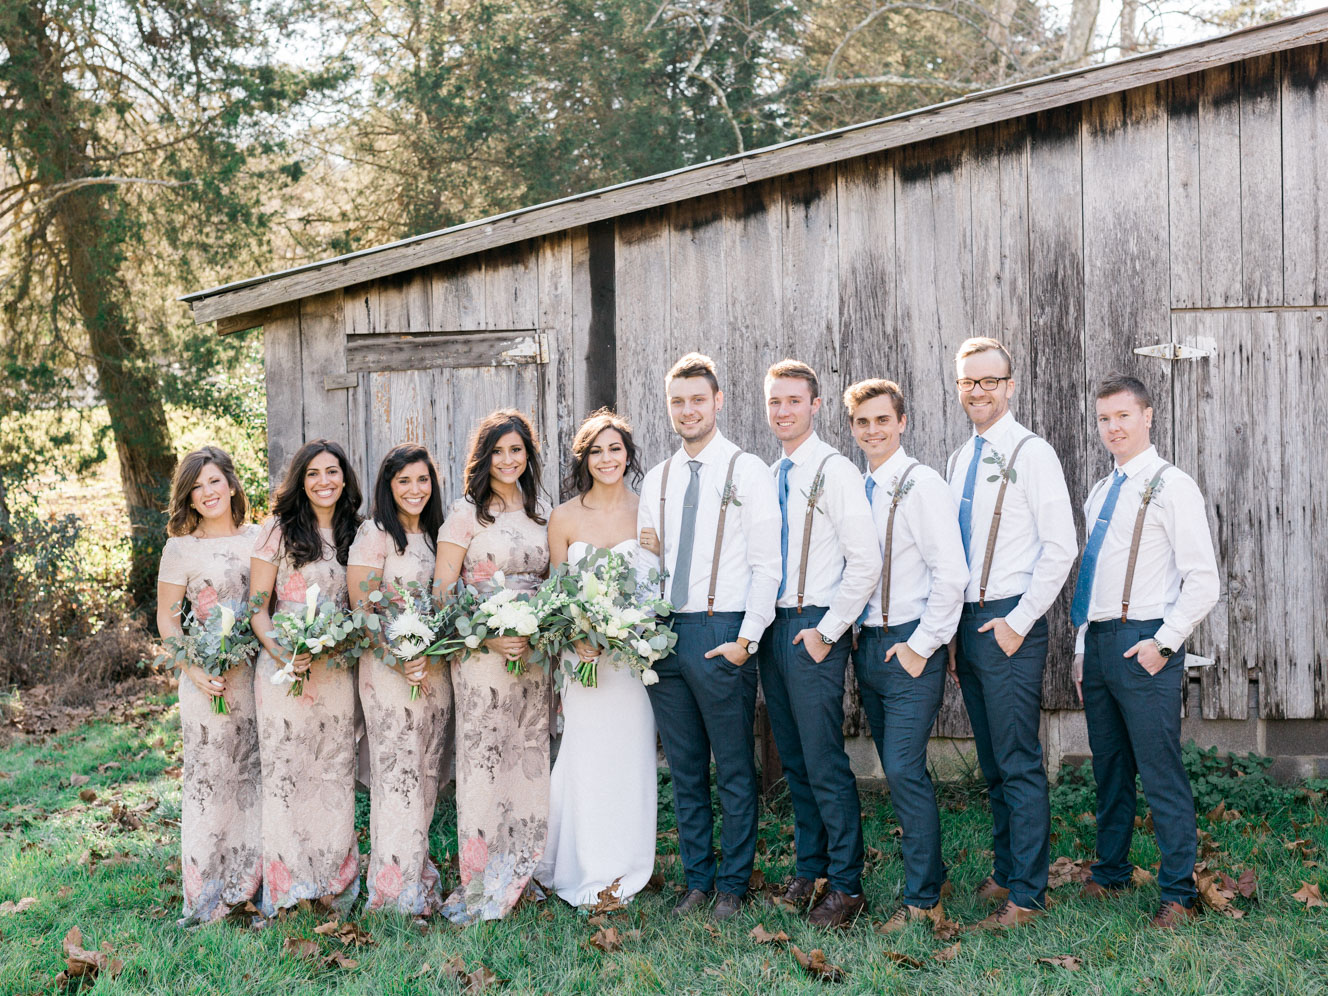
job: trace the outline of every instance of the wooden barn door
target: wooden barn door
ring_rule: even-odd
[[[1177,312],[1172,315],[1174,342],[1214,351],[1210,359],[1173,363],[1173,397],[1176,431],[1174,461],[1194,476],[1206,498],[1220,569],[1221,597],[1214,610],[1190,640],[1191,650],[1217,663],[1201,672],[1203,717],[1247,719],[1249,678],[1258,676],[1260,715],[1265,718],[1328,717],[1328,690],[1320,664],[1328,652],[1328,558],[1321,552],[1328,537],[1328,493],[1320,480],[1324,468],[1321,413],[1328,404],[1328,310],[1307,308],[1257,309],[1236,308]]]

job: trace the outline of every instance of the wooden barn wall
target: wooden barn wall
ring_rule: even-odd
[[[1140,375],[1158,398],[1154,437],[1161,452],[1197,478],[1207,497],[1223,575],[1222,600],[1190,644],[1217,664],[1200,672],[1204,717],[1245,719],[1251,678],[1258,678],[1263,717],[1328,717],[1328,613],[1328,558],[1313,554],[1328,537],[1328,496],[1307,421],[1324,399],[1328,255],[1328,75],[1323,47],[1310,47],[1217,69],[918,145],[773,179],[618,219],[615,266],[618,404],[634,420],[647,464],[660,460],[676,445],[663,411],[662,375],[678,354],[697,348],[718,360],[726,396],[720,428],[743,447],[772,460],[777,450],[764,419],[760,380],[767,365],[789,354],[813,364],[824,381],[820,433],[857,460],[838,395],[854,379],[883,374],[902,383],[911,409],[904,447],[938,469],[970,430],[953,391],[953,350],[969,335],[994,334],[1012,346],[1019,383],[1015,415],[1051,441],[1063,460],[1082,537],[1080,506],[1090,484],[1110,469],[1092,423],[1092,384],[1113,369]],[[1052,612],[1053,647],[1043,687],[1046,708],[1078,707],[1070,679],[1069,582]],[[1215,347],[1215,359],[1174,363],[1133,354],[1133,348],[1173,341]],[[967,732],[958,696],[948,695],[940,731]]]

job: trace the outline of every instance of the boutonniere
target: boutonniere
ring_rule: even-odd
[[[1155,483],[1151,483],[1146,486],[1141,493],[1141,503],[1144,505],[1151,503],[1161,492],[1165,484],[1165,479],[1159,479]]]
[[[721,512],[725,510],[730,504],[741,507],[742,503],[737,496],[737,488],[735,482],[728,482],[723,491],[721,497]]]
[[[1017,479],[1016,471],[1011,467],[1007,467],[1005,457],[994,449],[989,456],[983,458],[983,463],[998,466],[998,472],[987,477],[986,482],[991,483],[1002,479],[1010,483],[1015,483]]]
[[[818,472],[812,483],[810,491],[804,491],[803,493],[807,501],[807,507],[809,511],[814,511],[824,514],[824,511],[818,507],[818,502],[825,492],[825,481],[823,472]]]
[[[890,494],[892,507],[897,506],[902,499],[912,490],[917,481],[911,479],[900,483],[896,477],[895,482]]]

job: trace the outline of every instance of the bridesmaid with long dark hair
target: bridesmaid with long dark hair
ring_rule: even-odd
[[[358,689],[366,723],[370,768],[370,816],[371,854],[367,880],[367,910],[387,908],[419,916],[434,912],[442,903],[440,874],[428,857],[428,834],[441,781],[449,777],[453,720],[451,675],[446,660],[420,657],[400,665],[389,661],[385,647],[377,654],[365,654],[359,661]],[[393,447],[382,460],[375,483],[372,518],[363,522],[349,553],[347,576],[352,603],[366,605],[368,593],[380,589],[396,597],[431,592],[439,531],[443,515],[437,471],[427,448],[410,443]],[[418,688],[418,698],[411,700],[411,688]]]
[[[359,883],[358,850],[354,824],[355,730],[355,673],[349,662],[304,654],[294,657],[294,669],[304,678],[302,695],[288,696],[286,685],[273,685],[272,676],[290,657],[270,636],[272,612],[304,612],[307,590],[317,584],[319,599],[347,608],[346,566],[349,550],[360,523],[361,492],[355,474],[341,445],[321,438],[307,443],[294,455],[275,497],[272,518],[265,523],[255,543],[250,568],[250,591],[262,600],[253,617],[253,628],[263,648],[257,660],[255,690],[262,771],[263,912],[267,917],[304,899],[327,898],[335,909],[346,910],[357,896]]]
[[[195,665],[183,667],[179,682],[179,708],[184,751],[181,810],[183,923],[208,922],[224,917],[232,906],[257,898],[261,880],[260,770],[254,700],[254,668],[251,661],[214,677]],[[182,635],[181,603],[186,600],[197,618],[204,622],[223,606],[242,616],[248,597],[251,550],[258,527],[248,523],[248,502],[229,455],[218,447],[205,446],[181,458],[172,481],[166,541],[159,568],[157,621],[161,637]],[[216,697],[224,698],[229,712],[218,715],[212,704]]]
[[[456,923],[505,917],[527,889],[544,847],[549,809],[549,676],[539,667],[526,667],[520,675],[509,672],[506,661],[522,657],[530,648],[526,637],[495,637],[454,669],[453,682],[457,712],[456,776],[461,885],[448,898],[442,912]],[[528,418],[516,409],[500,409],[484,418],[474,432],[466,469],[466,495],[453,504],[439,536],[435,579],[445,590],[459,578],[482,587],[501,570],[506,587],[533,592],[548,570],[547,504],[539,498],[539,464],[537,444]]]

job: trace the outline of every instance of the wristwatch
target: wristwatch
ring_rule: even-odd
[[[818,629],[817,631],[823,645],[829,647],[833,647],[835,643],[835,640],[831,639]]]
[[[1155,638],[1152,639],[1158,652],[1163,659],[1168,659],[1173,655],[1174,650],[1165,646]]]
[[[758,650],[758,641],[750,640],[745,638],[739,637],[736,642],[740,645],[749,656],[754,656]]]

